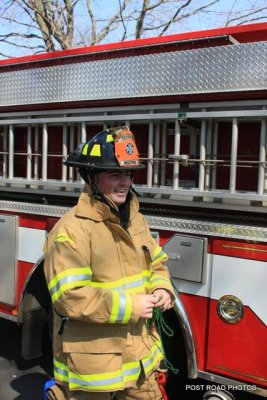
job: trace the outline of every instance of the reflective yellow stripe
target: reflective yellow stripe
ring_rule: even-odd
[[[130,296],[124,293],[116,291],[112,291],[112,308],[110,317],[109,322],[112,323],[120,323],[127,324],[131,316],[132,308],[132,300]]]
[[[98,288],[107,289],[111,289],[119,291],[123,291],[129,293],[143,293],[144,288],[149,288],[149,279],[151,275],[151,271],[145,270],[140,274],[138,274],[120,279],[115,281],[109,282],[92,282],[91,281],[90,286]]]
[[[160,275],[154,274],[151,279],[150,282],[150,289],[152,290],[158,287],[160,287],[160,285],[164,285],[164,287],[169,286],[167,287],[171,287],[171,285],[169,279]]]
[[[78,389],[84,389],[94,391],[112,390],[113,391],[117,389],[120,389],[122,386],[121,378],[119,376],[115,376],[114,378],[108,376],[107,379],[101,379],[101,380],[95,375],[89,375],[87,376],[70,373],[69,376],[69,387],[71,390]]]
[[[157,367],[160,361],[164,358],[162,346],[160,341],[157,341],[153,346],[150,351],[150,354],[142,360],[142,364],[145,372],[145,375],[148,376],[152,370],[153,371]]]
[[[106,142],[114,142],[114,139],[112,135],[110,134],[108,134],[106,138]]]
[[[164,260],[165,262],[168,258],[168,257],[166,253],[164,252],[160,246],[158,246],[155,250],[153,256],[152,265],[156,265],[155,264],[160,262]]]
[[[136,381],[138,378],[140,374],[141,370],[140,362],[136,361],[129,363],[122,364],[122,368],[123,382],[126,383],[130,382],[131,381]]]
[[[88,151],[88,144],[85,144],[85,145],[82,151],[82,155],[87,155]]]
[[[88,274],[92,275],[92,271],[91,271],[90,267],[80,267],[78,268],[70,268],[63,271],[59,273],[49,282],[48,286],[49,290],[57,283],[62,279],[68,276],[74,275],[77,274]]]
[[[140,374],[141,370],[140,363],[137,361],[132,362],[123,364],[121,370],[119,370],[97,374],[93,374],[87,375],[78,374],[68,370],[68,367],[54,359],[54,375],[57,380],[64,382],[68,382],[70,389],[84,388],[84,389],[97,391],[100,390],[118,389],[124,387],[124,383],[137,380]]]
[[[70,268],[63,271],[58,274],[49,282],[48,287],[52,301],[53,303],[59,299],[65,291],[73,288],[85,286],[91,283],[92,273],[90,267],[81,267],[79,268]]]
[[[151,288],[150,275],[151,277],[151,271],[145,270],[140,274],[135,275],[110,282],[92,282],[92,270],[88,267],[80,267],[78,268],[69,268],[59,273],[49,282],[48,287],[53,303],[59,299],[65,291],[79,287],[88,286],[105,290],[113,290],[118,293],[123,292],[124,296],[128,296],[125,305],[125,317],[122,319],[124,324],[127,319],[127,315],[131,314],[130,308],[131,301],[130,294],[136,294],[143,293]]]
[[[58,380],[62,382],[68,382],[69,380],[69,378],[68,367],[54,358],[53,357],[54,369],[54,377]]]
[[[90,156],[101,156],[101,151],[100,144],[95,144],[92,149],[90,153]]]
[[[70,238],[70,236],[64,233],[58,233],[55,238],[55,242],[70,242],[71,244],[75,244],[75,241]]]
[[[54,303],[67,291],[75,288],[87,286],[90,282],[89,280],[77,280],[79,281],[71,282],[70,282],[60,287],[60,289],[55,293],[53,295],[51,299],[52,301],[52,303]]]
[[[83,389],[91,391],[105,391],[118,389],[122,389],[130,382],[136,382],[140,374],[141,370],[140,361],[143,366],[146,376],[147,376],[158,367],[159,361],[163,359],[162,347],[160,341],[157,341],[152,347],[148,356],[139,361],[135,361],[122,364],[121,369],[109,372],[105,372],[97,374],[92,374],[88,375],[75,373],[69,370],[67,366],[54,359],[54,376],[59,381],[68,383],[69,389],[73,390],[76,389]]]

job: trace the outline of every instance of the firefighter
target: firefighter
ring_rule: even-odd
[[[133,172],[144,167],[140,162],[133,133],[126,126],[106,130],[97,134],[73,152],[65,162],[65,166],[76,167],[86,183],[77,205],[60,219],[48,236],[45,246],[45,274],[52,301],[54,312],[53,346],[54,366],[54,377],[57,384],[55,392],[51,386],[47,398],[74,400],[139,400],[161,400],[162,396],[155,378],[158,366],[163,357],[162,345],[156,331],[146,330],[146,320],[152,318],[154,307],[159,307],[163,312],[171,307],[174,297],[167,269],[163,264],[167,256],[153,238],[143,215],[138,211],[139,207],[137,198],[132,189]]]

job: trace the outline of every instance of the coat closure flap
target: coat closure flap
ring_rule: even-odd
[[[113,221],[106,221],[107,226],[109,226],[111,231],[122,237],[122,238],[128,242],[132,243],[131,237],[127,231],[125,231],[125,229],[121,227],[118,223],[114,223]]]
[[[101,353],[108,354],[121,354],[124,348],[126,341],[126,335],[124,327],[112,326],[111,324],[107,329],[107,325],[97,324],[87,324],[79,327],[80,323],[75,321],[68,321],[64,330],[63,337],[63,353],[84,353],[97,354]]]
[[[147,252],[150,257],[151,261],[153,261],[154,257],[154,253],[155,247],[152,243],[146,242],[148,243],[145,243],[142,247],[145,252]]]

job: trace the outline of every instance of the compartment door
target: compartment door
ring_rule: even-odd
[[[11,216],[0,214],[0,302],[5,303],[11,305],[15,305],[15,298],[17,278],[17,262],[18,240],[17,241],[18,233],[18,216]]]

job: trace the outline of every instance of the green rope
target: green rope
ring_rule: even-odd
[[[163,317],[160,307],[154,307],[153,311],[153,315],[151,319],[147,320],[146,321],[146,327],[149,335],[152,336],[151,333],[151,328],[154,323],[161,340],[163,353],[164,357],[164,367],[170,370],[175,374],[178,374],[179,370],[173,366],[169,360],[166,357],[165,351],[162,338],[163,334],[167,335],[168,337],[172,337],[174,334],[173,330],[167,325]]]

